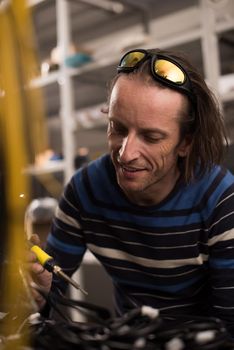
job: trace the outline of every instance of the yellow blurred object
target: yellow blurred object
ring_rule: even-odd
[[[17,320],[18,327],[24,321],[30,311],[32,300],[24,303],[19,300],[21,296],[29,297],[25,282],[26,271],[22,270],[25,254],[24,212],[30,200],[30,190],[28,180],[22,171],[29,163],[34,161],[35,155],[47,148],[44,120],[44,110],[40,90],[28,90],[30,79],[34,76],[38,68],[35,52],[32,27],[29,10],[25,0],[0,1],[0,103],[0,134],[2,148],[0,150],[3,163],[0,170],[4,180],[5,204],[6,208],[6,226],[3,233],[5,242],[3,254],[7,263],[2,265],[1,278],[1,306],[8,314],[5,322],[1,322],[0,335],[13,335],[16,331],[16,324],[11,319]],[[16,343],[7,345],[7,349],[16,349]],[[18,342],[19,346],[23,340],[19,337]]]

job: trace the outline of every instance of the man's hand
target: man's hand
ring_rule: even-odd
[[[44,268],[38,261],[36,256],[34,252],[30,251],[29,250],[28,257],[28,269],[31,277],[32,295],[40,311],[42,309],[46,302],[42,295],[38,292],[36,287],[43,290],[46,294],[50,291],[52,280],[52,273],[51,273],[44,269]],[[29,239],[32,243],[37,245],[40,246],[40,242],[39,237],[35,234]],[[35,288],[33,285],[35,282]]]

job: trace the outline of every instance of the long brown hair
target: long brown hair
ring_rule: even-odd
[[[152,49],[148,52],[155,54],[159,53],[169,56],[180,64],[187,73],[191,82],[194,97],[193,104],[190,100],[190,111],[181,121],[181,139],[189,134],[191,138],[191,145],[189,154],[184,158],[179,158],[179,165],[184,178],[187,183],[194,179],[203,175],[214,166],[221,163],[224,155],[224,146],[227,139],[223,118],[218,101],[212,91],[210,90],[201,74],[198,71],[188,60],[183,53],[156,49]],[[149,61],[147,60],[135,70],[128,74],[129,78],[136,76],[148,83],[163,86],[159,82],[154,79],[151,74]],[[120,76],[127,73],[120,73],[115,76],[110,83],[109,88],[109,100],[113,87]]]

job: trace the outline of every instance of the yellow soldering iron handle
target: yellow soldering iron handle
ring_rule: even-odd
[[[44,266],[47,264],[49,260],[53,260],[53,258],[44,251],[38,246],[36,245],[34,245],[30,248],[32,252],[34,252],[38,260],[42,266]]]
[[[86,295],[89,294],[82,288],[81,288],[79,284],[70,277],[66,275],[58,265],[56,265],[54,259],[39,247],[39,246],[28,243],[30,244],[30,250],[35,253],[36,257],[39,262],[47,271],[52,272],[59,276],[79,290]]]

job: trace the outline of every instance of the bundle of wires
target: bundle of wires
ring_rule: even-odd
[[[27,332],[27,338],[31,338],[31,348],[34,350],[71,350],[75,349],[84,350],[193,350],[223,350],[234,349],[234,343],[231,339],[224,325],[219,319],[213,318],[197,317],[192,320],[187,316],[178,316],[176,321],[172,321],[169,317],[160,315],[159,311],[150,307],[146,306],[133,309],[127,313],[120,317],[112,317],[108,309],[89,303],[82,301],[70,299],[62,295],[55,294],[51,292],[49,296],[45,295],[50,306],[53,314],[55,310],[61,317],[57,319],[51,317],[45,318],[38,314],[32,315],[28,317],[18,330],[17,335],[23,338]],[[89,318],[90,322],[75,322],[60,309],[65,306],[81,313],[85,313]],[[8,345],[15,341],[13,336],[2,339],[2,344]]]

